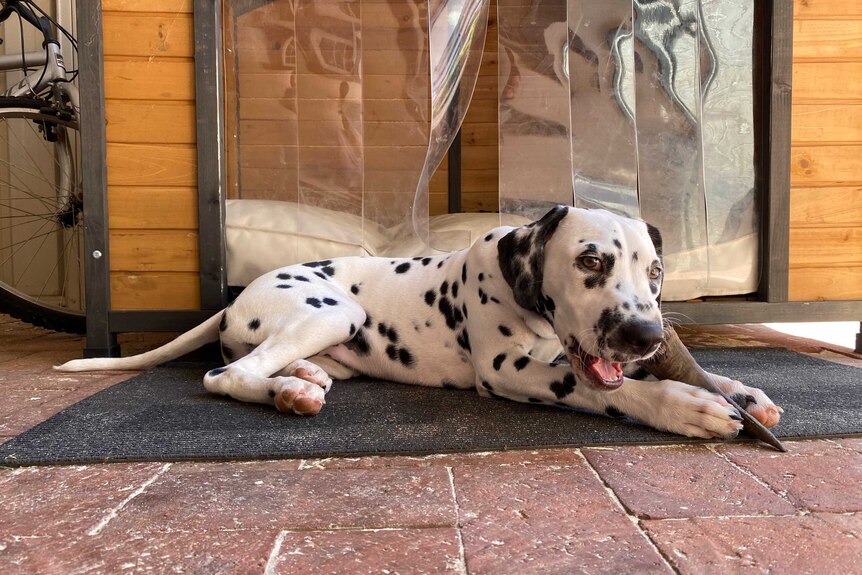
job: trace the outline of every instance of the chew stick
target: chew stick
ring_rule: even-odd
[[[686,383],[700,387],[721,395],[724,399],[738,410],[743,419],[743,429],[755,438],[782,452],[786,452],[786,448],[781,443],[770,431],[738,404],[727,394],[718,387],[708,373],[700,367],[672,328],[668,327],[665,331],[665,340],[658,352],[647,360],[640,362],[642,366],[659,379],[669,379]]]

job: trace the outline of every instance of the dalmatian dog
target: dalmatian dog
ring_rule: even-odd
[[[582,409],[614,417],[627,416],[658,429],[701,438],[734,438],[742,427],[740,413],[720,396],[680,381],[648,381],[626,377],[642,370],[637,363],[652,356],[661,345],[664,332],[660,304],[663,276],[660,234],[646,223],[603,211],[557,206],[536,222],[520,227],[498,227],[464,250],[440,256],[407,258],[349,257],[293,265],[272,271],[253,281],[226,309],[160,348],[133,357],[72,360],[57,370],[147,369],[219,339],[226,366],[210,370],[202,380],[206,390],[242,401],[271,404],[281,411],[310,416],[319,412],[334,381],[363,375],[419,385],[465,389],[475,387],[479,394],[538,404]],[[716,375],[722,389],[766,426],[777,424],[781,410],[761,391]]]

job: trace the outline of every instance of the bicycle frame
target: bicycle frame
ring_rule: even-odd
[[[67,96],[74,110],[79,110],[79,101],[77,88],[67,81],[67,73],[61,47],[45,18],[40,19],[17,4],[9,2],[3,10],[7,16],[15,11],[26,21],[39,29],[44,37],[44,50],[9,54],[0,56],[0,71],[20,69],[25,71],[24,78],[15,85],[3,92],[1,96],[12,97],[39,96],[55,85]],[[27,73],[34,66],[34,71]]]

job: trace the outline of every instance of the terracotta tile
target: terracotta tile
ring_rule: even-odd
[[[862,561],[862,546],[858,543],[862,535],[862,515],[813,514],[804,516],[764,517],[698,518],[683,520],[643,521],[644,526],[667,558],[684,574],[767,573],[829,574],[844,575],[858,569]]]
[[[659,447],[623,447],[608,449],[584,449],[585,456],[629,510],[640,518],[693,517],[707,515],[753,515],[764,514],[777,515],[793,513],[795,509],[790,503],[703,446],[665,446]]]
[[[425,467],[475,465],[502,465],[515,466],[544,465],[559,465],[563,466],[578,465],[582,463],[577,449],[563,449],[518,450],[486,452],[439,454],[419,456],[373,456],[353,458],[347,457],[337,457],[321,459],[310,459],[302,460],[301,469],[340,469],[390,467]]]
[[[60,466],[23,468],[0,477],[0,509],[4,510],[0,518],[0,541],[7,540],[11,537],[52,536],[84,532],[97,524],[132,493],[159,472],[164,464],[149,463],[82,466]]]
[[[44,421],[67,406],[63,398],[70,392],[66,390],[13,390],[6,391],[7,400],[0,415],[0,435],[17,435]]]
[[[577,467],[561,468],[553,466],[511,467],[465,466],[453,470],[468,569],[470,574],[520,573],[670,573],[668,567],[632,521],[624,514],[585,463]]]
[[[849,437],[847,438],[843,438],[832,440],[836,443],[840,445],[845,448],[850,449],[862,453],[862,437]]]
[[[819,511],[845,512],[862,511],[862,453],[828,441],[787,442],[788,453],[778,453],[741,445],[723,445],[718,450],[741,467],[749,471],[786,496],[798,508]]]
[[[91,386],[106,379],[106,375],[102,373],[63,373],[51,371],[26,372],[5,370],[0,364],[0,389],[7,390],[13,389],[26,390],[72,390]]]
[[[455,514],[447,472],[443,469],[382,469],[322,471],[318,470],[296,471],[297,461],[254,462],[256,463],[177,464],[157,482],[133,500],[111,524],[110,529],[141,531],[149,529],[208,531],[224,529],[314,529],[454,526]]]
[[[72,573],[97,575],[127,573],[192,573],[196,575],[219,574],[262,574],[276,537],[276,532],[233,531],[229,532],[197,533],[192,534],[179,532],[137,534],[115,533],[96,536],[81,535],[58,537],[23,538],[0,544],[0,561],[5,575],[62,574]]]
[[[367,573],[397,573],[424,574],[463,573],[457,529],[449,528],[373,530],[369,531],[348,530],[315,532],[282,533],[278,553],[270,560],[268,574],[289,574],[312,573],[316,575],[331,575]]]

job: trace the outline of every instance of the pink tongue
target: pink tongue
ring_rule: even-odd
[[[597,357],[597,361],[592,366],[593,370],[605,381],[615,381],[618,379],[621,372],[621,363],[612,363],[606,360]]]

